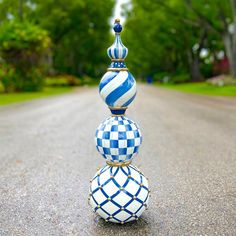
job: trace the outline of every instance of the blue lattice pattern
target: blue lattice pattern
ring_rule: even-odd
[[[142,137],[141,132],[137,124],[130,119],[124,116],[120,116],[116,117],[109,117],[103,122],[99,126],[96,131],[95,138],[95,143],[97,149],[106,160],[112,162],[124,162],[129,161],[138,153],[139,147],[142,142]]]
[[[89,201],[95,212],[96,212],[103,218],[107,221],[118,223],[125,223],[130,221],[137,220],[142,213],[147,207],[149,197],[149,193],[148,182],[144,175],[134,166],[128,165],[129,166],[118,167],[106,166],[102,168],[97,172],[92,181],[90,189],[90,197]]]

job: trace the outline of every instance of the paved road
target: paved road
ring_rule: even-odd
[[[58,235],[161,235],[236,235],[236,99],[230,98],[216,98],[184,94],[143,85],[139,85],[139,92],[134,104],[127,110],[127,115],[137,122],[141,127],[144,139],[140,152],[133,164],[138,166],[149,178],[152,194],[149,208],[138,222],[128,224],[123,226],[106,223],[92,213],[90,208],[87,204],[89,181],[95,173],[97,168],[104,165],[104,160],[95,149],[93,141],[94,132],[99,123],[108,116],[109,112],[97,93],[96,89],[80,89],[74,93],[0,108],[0,235],[37,235],[41,236]]]

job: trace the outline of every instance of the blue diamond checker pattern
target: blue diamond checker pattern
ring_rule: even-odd
[[[95,138],[95,143],[97,149],[106,160],[113,162],[122,162],[131,160],[136,153],[137,155],[140,146],[142,142],[142,137],[141,132],[137,124],[130,119],[124,116],[119,116],[117,117],[108,117],[104,122],[100,124],[96,131]]]
[[[148,182],[144,175],[134,166],[130,165],[123,167],[118,167],[106,166],[102,168],[97,172],[92,181],[90,189],[90,203],[95,211],[103,218],[108,221],[116,223],[124,223],[135,220],[140,216],[147,206],[149,197],[149,193]]]

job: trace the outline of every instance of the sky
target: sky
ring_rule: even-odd
[[[121,5],[125,3],[129,3],[131,1],[129,0],[116,0],[116,4],[114,9],[113,16],[112,16],[110,21],[112,25],[114,24],[114,20],[117,18],[120,18],[121,22],[121,24],[123,24],[125,20],[125,17],[121,15],[122,9],[121,10]]]

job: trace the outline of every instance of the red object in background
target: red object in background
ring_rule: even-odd
[[[227,57],[226,56],[221,60],[215,60],[213,64],[213,74],[215,75],[224,74],[228,74],[229,72],[229,61]]]

